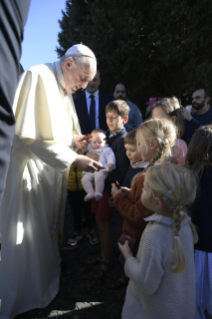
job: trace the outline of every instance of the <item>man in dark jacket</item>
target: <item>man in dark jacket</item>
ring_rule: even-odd
[[[107,129],[105,113],[105,108],[107,104],[113,100],[113,97],[99,91],[99,87],[101,83],[101,79],[99,71],[97,71],[96,75],[93,80],[89,82],[86,89],[84,94],[74,100],[78,117],[80,123],[82,134],[86,134],[91,133],[91,131],[97,128],[102,128],[105,132]]]
[[[182,107],[181,110],[182,116],[184,120],[185,128],[185,132],[183,137],[182,138],[186,142],[188,146],[190,142],[193,135],[198,128],[202,126],[207,125],[212,123],[212,109],[208,107],[208,103],[210,99],[210,94],[208,90],[203,88],[204,89],[199,89],[195,91],[192,95],[192,107],[195,111],[195,112],[191,114],[189,110],[185,108]]]

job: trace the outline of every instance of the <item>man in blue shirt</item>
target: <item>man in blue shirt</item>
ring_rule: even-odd
[[[128,122],[124,125],[127,132],[129,132],[138,127],[143,121],[142,115],[139,110],[138,106],[130,101],[127,97],[127,84],[122,81],[118,81],[114,83],[112,88],[113,92],[113,95],[114,99],[123,99],[127,103],[130,108],[129,119],[128,117]]]
[[[190,113],[190,111],[185,108],[181,108],[181,112],[184,119],[185,127],[185,132],[183,138],[187,144],[188,146],[189,144],[191,139],[196,130],[200,127],[212,123],[212,109],[208,108],[208,103],[210,99],[210,94],[208,90],[206,89],[197,89],[192,95],[192,107],[195,112],[196,113]]]
[[[82,134],[86,134],[90,133],[95,129],[100,128],[104,130],[104,131],[108,130],[106,122],[105,109],[106,105],[110,103],[114,98],[112,96],[99,91],[99,87],[101,83],[101,78],[100,73],[98,70],[93,80],[89,82],[85,91],[83,94],[74,100],[79,121],[81,128]]]

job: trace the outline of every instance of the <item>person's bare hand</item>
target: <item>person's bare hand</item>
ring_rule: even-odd
[[[185,107],[181,107],[180,111],[181,109],[181,113],[184,120],[185,119],[189,121],[193,118],[192,117],[188,109],[184,108]]]
[[[80,169],[80,170],[88,172],[92,172],[97,171],[103,168],[102,164],[93,160],[86,156],[80,155],[78,155],[75,160],[72,164]]]
[[[113,164],[108,164],[107,167],[109,171],[113,171],[115,167],[114,166]]]
[[[126,260],[131,257],[133,256],[129,246],[128,240],[126,240],[124,244],[125,245],[123,245],[118,242],[118,244],[119,248],[123,255],[125,259]]]
[[[86,153],[87,155],[87,147],[83,147],[80,149],[82,154]]]
[[[118,194],[122,192],[122,191],[120,188],[119,190],[115,183],[112,183],[111,186],[111,194],[113,198]]]
[[[87,147],[89,143],[89,140],[85,139],[83,139],[83,135],[79,135],[75,137],[74,141],[74,145],[78,147],[78,148],[82,150],[82,152],[86,151]]]
[[[126,187],[121,187],[122,192],[123,192],[127,194],[129,193],[130,189]]]
[[[98,161],[99,159],[99,155],[98,155],[94,153],[88,152],[86,155],[86,156],[95,161]]]

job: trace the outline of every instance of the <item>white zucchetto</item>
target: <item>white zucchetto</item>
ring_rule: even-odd
[[[86,46],[82,44],[76,44],[69,48],[65,54],[66,55],[78,55],[90,57],[95,59],[96,60],[95,54]]]

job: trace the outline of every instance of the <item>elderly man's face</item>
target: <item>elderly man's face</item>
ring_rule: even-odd
[[[85,66],[87,65],[82,62],[81,63],[79,58],[77,61],[72,60],[74,59],[70,57],[65,61],[65,63],[62,69],[63,71],[65,85],[67,93],[73,93],[79,89],[81,88],[85,89],[89,81],[91,81],[94,77],[96,73],[96,60],[95,60],[91,58],[87,57],[87,60],[90,66]]]
[[[127,96],[126,91],[126,89],[124,85],[120,83],[121,84],[117,84],[114,91],[113,95],[115,99],[121,99],[125,100]]]

